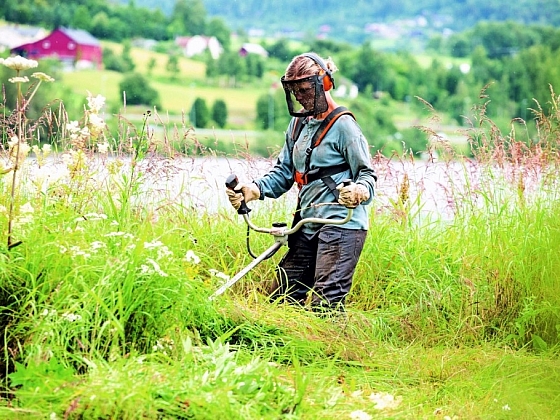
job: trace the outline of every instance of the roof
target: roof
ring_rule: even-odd
[[[265,48],[260,45],[261,44],[248,43],[244,43],[241,48],[241,50],[243,50],[247,52],[247,53],[251,53],[260,55],[264,56],[268,56],[268,53]]]
[[[0,24],[0,51],[2,46],[10,48],[40,39],[44,38],[47,34],[47,31],[42,28],[36,27],[24,27],[17,25],[4,25]]]
[[[88,32],[84,30],[78,29],[73,29],[61,27],[58,29],[69,37],[78,44],[84,45],[88,45],[99,46],[100,42]]]

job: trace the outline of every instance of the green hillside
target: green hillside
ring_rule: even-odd
[[[510,20],[528,24],[535,23],[560,26],[560,3],[556,0],[520,0],[513,3],[507,0],[453,0],[444,2],[440,0],[402,0],[389,2],[380,0],[357,0],[350,3],[332,0],[249,0],[226,2],[220,0],[196,0],[188,2],[193,8],[202,3],[209,17],[222,17],[231,30],[261,31],[263,35],[309,36],[321,33],[331,39],[343,40],[354,43],[360,43],[367,39],[375,39],[380,34],[364,30],[368,24],[383,22],[388,23],[399,21],[397,26],[410,25],[410,19],[417,19],[417,27],[410,28],[412,35],[425,36],[448,28],[454,31],[459,31],[472,27],[478,22],[487,20],[500,21]],[[151,8],[158,8],[168,15],[172,13],[176,0],[162,0],[156,3],[146,0],[135,0],[136,5]],[[123,4],[127,4],[129,0],[118,0]]]

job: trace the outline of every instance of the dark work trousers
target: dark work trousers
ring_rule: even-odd
[[[346,297],[350,290],[352,283],[353,274],[363,248],[367,232],[366,230],[353,230],[331,225],[325,225],[314,236],[306,235],[297,231],[291,239],[291,246],[277,267],[277,275],[278,287],[271,297],[274,301],[284,298],[291,303],[305,305],[308,293],[311,292],[311,309],[319,311],[336,309],[343,310]]]

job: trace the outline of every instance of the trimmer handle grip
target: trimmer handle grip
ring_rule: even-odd
[[[345,186],[350,186],[348,185],[352,184],[353,180],[351,179],[346,179],[342,181],[344,187]]]
[[[236,190],[237,185],[238,187],[239,182],[237,176],[234,174],[232,174],[227,177],[225,184],[227,188],[233,191],[237,192],[241,192],[241,190]],[[242,200],[241,204],[237,212],[239,215],[248,214],[251,210],[247,205],[245,201],[246,200]]]

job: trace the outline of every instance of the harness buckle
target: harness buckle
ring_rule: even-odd
[[[298,172],[300,171],[295,171],[294,178],[294,179],[297,184],[299,189],[300,189],[305,185],[308,183],[308,178],[306,173]]]

